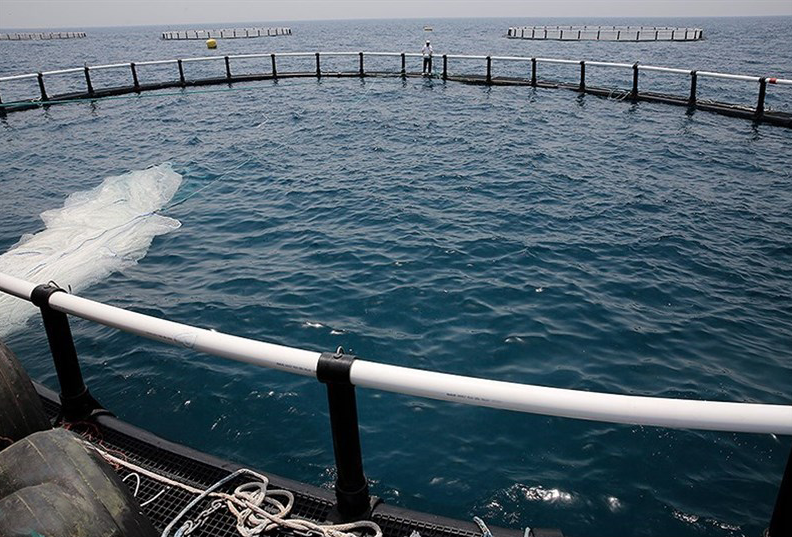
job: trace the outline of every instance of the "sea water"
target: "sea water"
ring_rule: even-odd
[[[0,261],[4,270],[37,281],[53,280],[97,301],[237,335],[318,351],[342,347],[369,360],[522,383],[623,394],[789,404],[792,346],[790,294],[792,250],[792,130],[663,105],[625,102],[551,89],[470,86],[427,79],[332,79],[322,78],[167,91],[10,114],[0,121]],[[365,468],[373,493],[396,505],[511,527],[555,526],[572,535],[758,535],[767,525],[789,448],[789,438],[612,425],[475,408],[360,389],[358,393]],[[171,348],[73,318],[72,326],[86,381],[96,397],[121,417],[177,442],[274,473],[331,488],[334,474],[324,389],[315,381]],[[508,25],[554,22],[518,19],[291,23],[292,37],[220,42],[220,53],[331,50],[417,50],[428,35],[436,52],[538,56],[642,63],[762,75],[792,76],[791,18],[619,20],[613,23],[702,26],[707,40],[693,43],[559,43],[506,40]],[[85,40],[3,44],[2,75],[113,62],[205,55],[202,42],[162,42],[159,28],[94,29]],[[40,320],[5,298],[0,302],[3,336],[37,381],[57,387]],[[756,87],[738,84],[703,88],[719,98],[753,104]],[[788,110],[782,88],[770,88],[769,105]],[[2,97],[30,88],[0,85]],[[173,79],[165,68],[140,74]],[[79,77],[58,82],[64,90],[81,83]],[[475,72],[483,66],[471,63],[456,68]],[[234,69],[264,70],[252,62]]]

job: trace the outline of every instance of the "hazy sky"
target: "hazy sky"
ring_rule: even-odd
[[[0,28],[82,28],[97,26],[255,22],[330,19],[382,18],[505,17],[595,17],[600,16],[659,17],[767,15],[792,15],[792,0],[509,0],[311,0],[307,1],[269,0],[141,0],[0,0]]]

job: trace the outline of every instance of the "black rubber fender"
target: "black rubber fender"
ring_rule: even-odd
[[[34,432],[41,431],[51,428],[51,424],[46,416],[42,403],[32,384],[30,379],[12,351],[0,340],[0,450]]]
[[[100,455],[86,446],[83,439],[67,430],[58,428],[29,435],[0,452],[0,537],[29,537],[33,535],[87,537],[155,537],[157,533],[126,485]]]

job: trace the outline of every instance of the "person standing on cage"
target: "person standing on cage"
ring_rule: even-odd
[[[432,75],[432,60],[433,50],[429,40],[427,40],[425,45],[422,49],[423,63],[423,75]]]

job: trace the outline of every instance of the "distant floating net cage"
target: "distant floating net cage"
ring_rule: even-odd
[[[507,37],[515,39],[576,41],[606,41],[629,42],[660,41],[695,41],[703,39],[703,29],[699,28],[644,26],[591,26],[587,25],[579,26],[569,25],[571,26],[535,26],[513,27],[508,28]]]
[[[217,85],[283,78],[360,77],[421,77],[422,54],[399,52],[348,52],[292,52],[222,55],[89,66],[0,77],[0,115],[8,112],[83,100],[97,99],[156,90]],[[434,56],[436,79],[471,84],[565,89],[615,100],[633,102],[645,101],[686,107],[689,112],[699,110],[792,128],[792,113],[766,106],[766,97],[771,87],[792,86],[792,79],[764,76],[753,76],[625,63],[531,57],[442,54]],[[739,104],[700,96],[701,86],[711,86],[715,80],[739,84],[738,90],[751,98],[753,104]],[[76,91],[54,94],[47,90],[46,80],[70,76],[79,86]],[[660,92],[652,75],[657,74],[674,79],[681,87],[672,93]],[[141,78],[140,67],[163,67],[165,79],[153,80]],[[611,72],[615,75],[614,84],[595,84],[591,74]],[[116,73],[113,84],[99,87],[94,75],[107,72]],[[19,97],[8,99],[9,86],[22,83],[25,87]],[[240,62],[253,62],[253,72],[239,73]],[[553,67],[566,68],[560,80]],[[328,60],[341,62],[328,69]]]
[[[272,27],[270,28],[240,28],[209,30],[176,30],[163,32],[160,37],[164,40],[205,40],[210,38],[217,39],[229,39],[271,37],[291,35],[291,29],[287,27]]]
[[[0,41],[16,41],[39,40],[72,39],[85,38],[86,32],[37,32],[35,33],[0,33]]]

